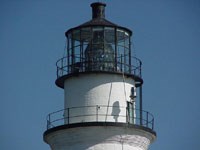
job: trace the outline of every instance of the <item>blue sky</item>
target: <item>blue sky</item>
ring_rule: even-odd
[[[0,127],[0,150],[7,150],[15,149],[26,150],[33,150],[37,149],[50,150],[49,146],[43,142],[42,135],[46,128],[46,115],[51,112],[63,108],[64,98],[63,90],[55,86],[54,82],[56,78],[56,69],[55,62],[63,55],[66,40],[64,34],[66,30],[81,24],[91,19],[91,10],[90,5],[94,0],[62,0],[58,1],[52,0],[0,0],[0,66],[1,70],[0,87],[0,116],[1,120]],[[199,109],[200,105],[199,95],[200,73],[200,21],[199,17],[200,11],[200,0],[128,0],[103,0],[107,4],[106,11],[106,18],[115,23],[128,28],[133,31],[132,41],[134,44],[133,52],[143,61],[143,71],[144,87],[143,93],[144,109],[149,111],[154,114],[155,120],[155,129],[158,135],[155,143],[151,145],[150,150],[180,150],[197,149],[200,145],[200,113]]]

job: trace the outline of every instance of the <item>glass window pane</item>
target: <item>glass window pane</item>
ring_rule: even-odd
[[[73,30],[72,36],[73,40],[79,40],[80,42],[80,29],[76,29],[78,30]]]
[[[105,27],[105,42],[110,43],[115,43],[115,32],[114,28],[110,27]]]
[[[103,27],[93,27],[93,37],[92,41],[93,39],[93,44],[99,44],[104,42],[104,32]]]
[[[92,35],[91,28],[89,27],[85,28],[82,28],[81,31],[81,41],[85,42],[89,42],[91,39]]]

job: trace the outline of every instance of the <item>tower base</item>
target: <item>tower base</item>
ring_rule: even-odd
[[[107,150],[147,150],[149,145],[155,140],[156,136],[155,132],[147,128],[141,126],[125,124],[126,123],[92,122],[90,123],[83,123],[67,125],[60,126],[47,130],[44,134],[44,141],[49,144],[52,150]]]

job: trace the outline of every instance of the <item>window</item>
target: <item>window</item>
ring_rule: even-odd
[[[134,102],[127,102],[127,122],[132,123],[130,124],[134,124],[135,120],[135,113],[134,106]]]

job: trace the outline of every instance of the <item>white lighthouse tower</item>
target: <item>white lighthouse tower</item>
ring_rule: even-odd
[[[74,28],[69,29],[65,34],[67,39],[67,43],[66,56],[57,61],[57,74],[56,85],[64,90],[64,109],[51,113],[47,116],[47,129],[44,133],[44,141],[49,144],[52,150],[147,150],[149,145],[155,140],[156,136],[154,129],[154,117],[148,112],[142,110],[142,88],[143,80],[141,74],[141,61],[133,56],[131,49],[131,39],[132,31],[126,28],[115,24],[105,19],[105,10],[106,4],[99,2],[91,3],[92,11],[92,19],[89,21]]]

